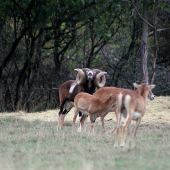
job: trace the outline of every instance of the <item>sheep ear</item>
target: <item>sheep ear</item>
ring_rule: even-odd
[[[155,85],[150,85],[150,89],[151,91],[154,87],[155,89]]]
[[[136,83],[132,83],[134,84],[132,85],[138,89],[140,86],[140,85]]]

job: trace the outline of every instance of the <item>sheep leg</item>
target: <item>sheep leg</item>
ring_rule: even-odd
[[[58,124],[57,131],[61,131],[61,116],[63,109],[63,107],[61,105],[60,110],[58,116]]]
[[[110,133],[114,133],[115,129],[116,131],[117,126],[115,126],[114,129],[110,130]],[[119,125],[120,125],[121,120],[121,116],[119,119]],[[117,118],[116,116],[116,120],[118,120]]]
[[[61,125],[60,125],[62,130],[64,122],[65,116],[65,114],[63,114],[60,116],[61,118],[60,117],[61,121]]]
[[[116,114],[117,123],[116,128],[116,137],[114,145],[115,148],[119,147],[118,146],[118,142],[119,130],[121,117],[121,113],[117,114],[119,115]]]
[[[78,110],[76,107],[74,113],[75,113],[73,118],[72,131],[74,133],[75,122],[79,111]]]
[[[125,132],[127,127],[131,121],[131,110],[130,113],[128,110],[127,112],[127,117],[125,122],[123,126],[122,133],[121,147],[124,147],[125,145]],[[128,138],[128,140],[129,140],[129,139]]]
[[[82,118],[82,116],[83,116],[81,111],[79,111],[79,126],[77,132],[81,132],[81,122],[80,122]]]
[[[101,117],[101,121],[103,129],[104,134],[105,132],[105,128],[104,121],[104,117],[105,116]]]
[[[61,128],[61,122],[60,115],[58,115],[58,124],[57,131],[60,131],[61,130],[60,126]]]
[[[63,127],[65,117],[67,113],[71,110],[72,106],[73,106],[71,102],[67,101],[61,106],[61,108],[60,109],[58,123],[58,127],[57,131],[61,131]]]
[[[131,147],[135,147],[136,137],[137,131],[139,126],[141,122],[141,117],[137,119],[135,129],[133,142],[133,146]]]
[[[131,128],[131,121],[128,125],[127,134],[126,145],[128,148],[130,140]]]
[[[61,110],[60,110],[58,118],[58,126],[57,131],[61,131],[63,127],[63,126],[65,115],[69,112],[65,109],[62,113]]]
[[[81,132],[81,120],[83,116],[82,112],[80,110],[79,112],[79,126],[77,132]]]
[[[118,120],[116,112],[117,106],[115,104],[114,110],[116,118],[116,120]],[[110,130],[110,133],[112,133],[116,130],[117,126],[115,126],[114,129]],[[119,124],[120,124],[121,118],[120,116],[119,120]]]
[[[88,116],[83,114],[80,120],[78,131],[79,132],[81,132],[81,128],[84,132],[86,130],[85,126],[85,122],[87,117]]]
[[[90,134],[93,134],[94,132],[94,124],[95,123],[91,122],[91,127]]]
[[[95,123],[94,115],[89,113],[90,121],[91,123],[91,127],[90,134],[94,133],[94,121]]]

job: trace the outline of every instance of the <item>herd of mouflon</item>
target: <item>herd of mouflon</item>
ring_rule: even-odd
[[[122,129],[122,137],[120,146],[123,147],[125,146],[125,133],[127,128],[126,146],[129,146],[129,140],[131,128],[131,122],[132,120],[136,121],[132,146],[135,146],[136,136],[138,128],[145,113],[146,107],[146,99],[154,100],[154,96],[152,90],[156,85],[150,85],[143,83],[141,84],[133,83],[133,86],[138,89],[135,91],[128,89],[112,87],[104,87],[106,82],[106,78],[105,76],[106,72],[96,69],[82,68],[84,69],[74,69],[78,72],[75,80],[69,80],[65,82],[60,86],[59,90],[60,108],[58,120],[58,124],[57,131],[61,131],[63,127],[64,119],[66,115],[71,109],[73,106],[75,107],[73,121],[72,131],[74,132],[75,123],[77,115],[79,114],[80,120],[78,132],[85,131],[85,121],[89,115],[91,124],[91,128],[90,133],[94,133],[94,121],[100,116],[102,125],[104,131],[105,133],[104,117],[110,112],[115,112],[116,120],[116,128],[112,131],[116,131],[115,142],[114,147],[117,148],[118,146],[118,140],[120,124],[122,115],[125,119]]]

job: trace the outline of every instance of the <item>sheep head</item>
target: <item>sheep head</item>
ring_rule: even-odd
[[[106,81],[105,73],[106,75],[107,73],[108,72],[104,72],[98,69],[92,69],[86,68],[80,69],[78,68],[73,70],[78,71],[78,73],[76,77],[76,81],[78,85],[83,86],[87,81],[89,82],[94,81],[94,85],[99,88],[103,87],[105,85]],[[100,80],[101,77],[101,82]]]

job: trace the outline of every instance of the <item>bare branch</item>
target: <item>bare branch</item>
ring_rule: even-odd
[[[165,29],[157,29],[156,31],[158,32],[167,30],[167,28],[163,28]],[[152,35],[154,32],[155,31],[153,31],[149,33],[148,36]],[[170,29],[170,28],[169,27],[169,29]]]
[[[133,85],[126,79],[124,75],[119,72],[115,66],[113,67],[110,63],[105,55],[103,50],[97,37],[96,35],[96,39],[98,43],[104,57],[105,57],[106,61],[108,64],[110,68],[111,68],[116,72],[122,76],[127,83],[133,87]]]
[[[154,26],[152,26],[149,22],[144,19],[138,11],[135,5],[132,0],[131,1],[131,2],[137,13],[143,21],[147,23],[151,28],[154,28]]]

